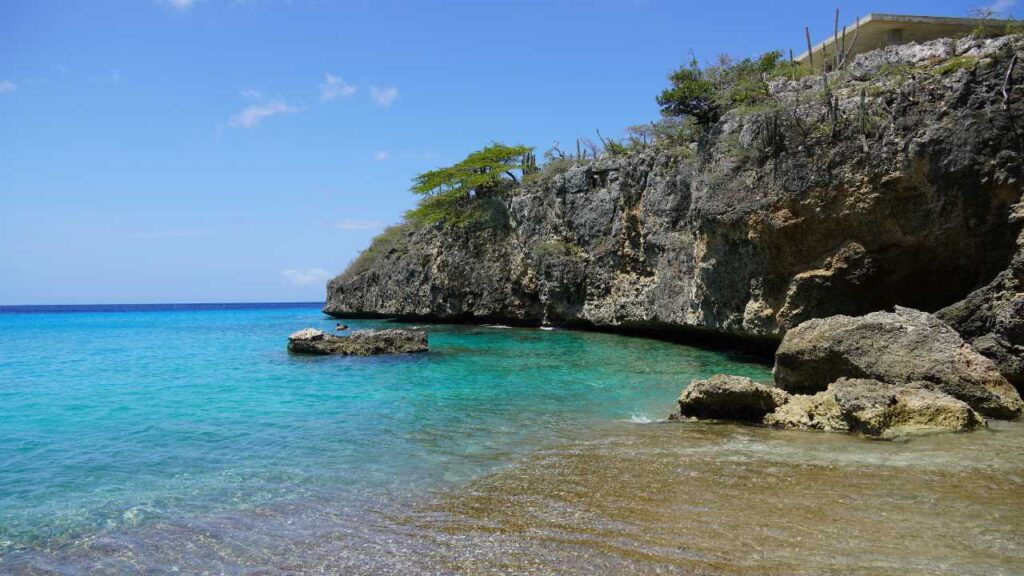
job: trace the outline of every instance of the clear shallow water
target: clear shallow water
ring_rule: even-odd
[[[309,325],[331,330],[335,324],[312,305],[260,306],[91,309],[0,310],[0,571],[58,573],[165,571],[245,572],[250,569],[314,571],[348,557],[350,570],[440,569],[404,563],[413,556],[429,558],[445,548],[433,539],[443,533],[410,520],[435,498],[463,490],[473,482],[521,464],[539,450],[590,439],[613,430],[634,430],[667,414],[685,381],[723,371],[766,379],[768,369],[745,358],[647,340],[591,333],[430,325],[431,353],[377,358],[299,357],[285,352],[286,334]],[[381,321],[350,321],[353,329],[382,325]]]

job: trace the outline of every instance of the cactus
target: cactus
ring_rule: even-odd
[[[521,167],[523,175],[533,174],[539,171],[535,153],[531,150],[523,154]]]

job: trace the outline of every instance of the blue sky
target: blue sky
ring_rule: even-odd
[[[407,187],[413,174],[454,161],[491,140],[532,145],[542,151],[557,141],[572,147],[576,137],[611,134],[658,117],[653,97],[664,86],[666,74],[693,53],[709,61],[722,52],[742,57],[777,48],[800,50],[806,24],[819,40],[831,29],[832,7],[818,2],[615,0],[568,2],[429,2],[278,0],[2,0],[0,18],[0,304],[323,300],[326,277],[341,271],[383,225],[397,222],[414,201]],[[870,11],[960,16],[979,3],[934,1],[857,2],[840,3],[844,23]],[[998,0],[994,7],[1019,18],[1022,10],[1009,0]]]

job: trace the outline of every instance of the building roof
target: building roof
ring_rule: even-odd
[[[946,37],[953,37],[966,34],[979,27],[997,29],[1004,29],[1011,21],[999,19],[964,18],[871,13],[845,28],[845,41],[840,28],[838,41],[839,47],[849,51],[849,57],[887,45],[911,42],[921,42]],[[815,64],[827,61],[822,57],[826,52],[830,60],[834,52],[837,39],[833,33],[828,39],[815,45],[812,50]],[[802,62],[807,60],[809,53],[805,51],[796,60]]]

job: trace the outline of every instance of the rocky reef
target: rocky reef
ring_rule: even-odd
[[[329,282],[325,312],[334,316],[389,316],[409,319],[544,324],[675,333],[704,340],[717,336],[738,337],[773,350],[787,331],[807,320],[838,315],[856,316],[901,305],[939,314],[1018,386],[1024,369],[1020,250],[1022,178],[1024,174],[1024,94],[1017,85],[1022,67],[1006,82],[1010,59],[1024,52],[1024,36],[1008,36],[995,39],[950,39],[891,47],[860,55],[846,71],[771,82],[772,106],[728,110],[700,142],[682,145],[650,144],[591,159],[555,163],[500,197],[497,215],[486,223],[460,226],[402,224],[387,231],[346,271]],[[822,391],[836,378],[815,385]]]
[[[311,327],[290,334],[287,347],[289,351],[294,353],[320,355],[356,355],[360,356],[423,352],[428,350],[428,342],[426,332],[419,330],[393,329],[356,331],[347,336],[336,336]]]

